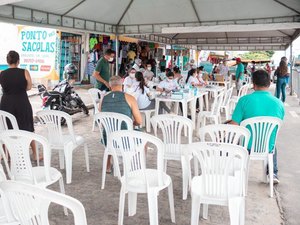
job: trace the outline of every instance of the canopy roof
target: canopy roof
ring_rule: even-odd
[[[300,0],[173,0],[53,0],[49,1],[35,0],[4,0],[0,5],[11,1],[13,4],[0,6],[0,20],[19,23],[79,30],[95,33],[115,33],[135,36],[143,39],[170,44],[197,45],[199,49],[232,50],[261,50],[265,49],[272,50],[283,50],[300,34]]]

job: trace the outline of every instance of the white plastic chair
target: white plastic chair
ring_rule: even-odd
[[[217,143],[197,143],[197,146],[194,146],[192,150],[194,155],[198,160],[200,162],[202,174],[199,176],[195,176],[192,180],[191,188],[192,202],[191,225],[198,225],[199,221],[200,207],[203,203],[203,218],[207,220],[208,214],[208,204],[225,206],[229,206],[229,212],[231,225],[243,225],[245,220],[245,198],[243,192],[243,190],[245,179],[243,171],[247,162],[248,152],[243,147],[231,144]]]
[[[49,225],[48,212],[49,207],[50,203],[55,203],[66,207],[72,211],[74,218],[74,225],[87,225],[85,210],[82,204],[77,200],[69,196],[62,194],[49,190],[30,185],[12,181],[6,181],[1,183],[0,184],[0,188],[4,193],[4,198],[6,203],[11,209],[15,218],[18,222],[15,224],[26,225]]]
[[[107,142],[110,137],[111,133],[117,131],[121,130],[122,125],[128,129],[126,130],[133,130],[133,123],[132,119],[125,115],[117,113],[109,112],[100,112],[94,115],[94,119],[97,123],[100,130],[100,136],[102,144],[104,144],[103,135],[103,131],[105,131],[107,139]],[[106,144],[103,159],[102,176],[102,180],[101,189],[104,189],[105,185],[106,174],[107,160],[109,155],[113,155],[111,150]],[[113,157],[114,163],[114,175],[117,175],[119,179],[120,177],[120,172],[118,160],[118,157]],[[120,154],[117,155],[121,156]]]
[[[230,113],[232,113],[233,109],[234,111],[235,106],[241,97],[245,96],[246,95],[247,95],[249,87],[249,84],[248,83],[242,86],[241,87],[239,91],[237,96],[232,96],[230,100]]]
[[[94,106],[94,115],[99,112],[98,105],[100,101],[101,97],[103,94],[99,89],[95,88],[92,88],[88,90],[88,92],[92,100],[92,102]],[[96,130],[95,129],[96,122],[94,118],[93,123],[92,131]]]
[[[150,124],[151,115],[155,113],[155,109],[150,109],[152,110],[140,110],[140,114],[141,113],[145,115],[144,121],[145,121],[146,132],[150,133],[151,131],[151,122]]]
[[[190,184],[191,177],[190,160],[193,158],[191,154],[188,155],[186,159],[184,151],[187,151],[187,145],[192,143],[193,127],[193,122],[189,119],[182,116],[172,115],[168,115],[164,114],[162,115],[157,115],[151,118],[151,122],[153,126],[157,126],[161,129],[163,137],[163,141],[165,146],[164,161],[164,171],[167,172],[167,161],[170,160],[180,161],[182,168],[183,190],[183,200],[187,199],[188,188]],[[187,135],[188,141],[187,139],[187,144],[183,144],[181,140],[182,133],[184,128],[187,128],[188,132]]]
[[[72,180],[72,163],[73,151],[83,145],[84,149],[87,171],[90,171],[89,167],[89,163],[88,148],[84,138],[78,135],[75,135],[72,122],[72,117],[68,114],[64,112],[60,111],[52,110],[43,110],[36,113],[40,121],[47,127],[48,135],[48,140],[50,144],[51,150],[55,149],[59,150],[60,169],[64,169],[64,160],[66,165],[66,183],[70,184]],[[62,120],[66,121],[68,132],[64,132],[61,125]]]
[[[242,121],[240,125],[249,129],[250,129],[252,142],[250,153],[250,160],[258,160],[263,161],[263,173],[264,181],[267,181],[267,167],[269,167],[269,175],[270,193],[270,197],[273,197],[273,159],[274,149],[272,149],[272,152],[269,152],[269,145],[271,134],[274,132],[276,132],[274,147],[275,149],[276,138],[277,140],[277,135],[280,129],[282,124],[282,120],[278,118],[274,117],[263,116],[261,117],[255,117],[247,119]]]
[[[128,213],[130,217],[136,214],[137,198],[137,193],[147,193],[149,215],[150,221],[150,225],[158,225],[158,203],[157,198],[161,190],[168,188],[169,203],[172,223],[175,223],[175,216],[173,192],[172,181],[170,177],[163,170],[163,164],[164,146],[161,140],[149,134],[136,131],[118,131],[111,134],[108,145],[114,150],[114,155],[117,152],[121,152],[123,161],[123,168],[124,174],[121,179],[122,187],[121,185],[119,208],[119,216],[118,225],[123,225],[125,201],[126,194],[128,194]],[[146,163],[145,150],[148,144],[150,144],[156,148],[157,158],[157,169],[150,169],[146,168]]]
[[[54,183],[59,181],[60,191],[64,194],[65,192],[63,178],[61,173],[57,169],[50,167],[51,155],[49,143],[46,138],[31,132],[24,131],[18,130],[11,130],[0,133],[0,140],[6,147],[9,152],[11,159],[11,164],[10,168],[5,168],[10,171],[11,179],[13,180],[34,185],[45,188]],[[35,141],[39,143],[43,150],[44,162],[44,166],[32,167],[29,152],[29,148],[31,141]],[[67,211],[64,212],[67,214]],[[2,148],[2,144],[0,147]]]
[[[232,87],[227,90],[226,91],[224,97],[224,99],[221,105],[220,109],[221,111],[224,110],[225,112],[225,116],[226,120],[229,120],[230,118],[230,100],[232,96],[233,91],[233,87]]]
[[[19,130],[19,128],[15,116],[5,111],[1,110],[0,111],[0,133],[4,132],[5,131],[9,130],[9,126],[8,122],[10,122],[10,124],[13,130]],[[8,163],[7,161],[8,155],[7,153],[5,158],[5,152],[1,150],[3,149],[1,148],[0,155],[0,163],[1,161],[1,156],[4,156],[2,157],[5,164],[5,167],[8,168]]]
[[[221,105],[223,101],[224,96],[224,92],[222,91],[216,96],[215,97],[210,111],[203,111],[198,113],[197,126],[197,130],[201,127],[205,126],[206,124],[206,119],[212,119],[216,125],[217,124],[219,123],[221,119],[220,112]]]

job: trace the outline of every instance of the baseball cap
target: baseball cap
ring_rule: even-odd
[[[237,57],[236,60],[237,62],[241,62],[241,58]]]

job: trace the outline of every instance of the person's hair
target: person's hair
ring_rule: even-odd
[[[253,84],[254,84],[259,87],[269,87],[270,85],[270,75],[264,70],[260,69],[260,70],[255,71],[252,76]]]
[[[135,77],[138,82],[139,80],[139,87],[142,91],[142,94],[144,94],[145,88],[144,89],[145,85],[145,81],[143,75],[143,73],[139,71],[135,73]]]
[[[168,74],[171,70],[168,68],[165,69],[166,74]]]
[[[111,77],[109,81],[109,85],[112,86],[118,86],[123,84],[122,78],[120,76],[116,75],[115,75]]]
[[[278,72],[279,76],[283,76],[287,74],[288,73],[288,69],[287,64],[284,60],[281,60],[278,68]]]
[[[163,55],[162,57],[164,60],[165,56],[165,55]]]
[[[168,77],[174,77],[174,73],[170,71],[165,75]]]
[[[281,61],[283,61],[287,62],[287,57],[283,56],[281,59]]]
[[[11,65],[12,64],[16,64],[19,60],[20,58],[18,52],[12,50],[8,52],[7,57],[7,63]]]
[[[192,68],[192,69],[188,71],[188,74],[186,79],[186,83],[188,83],[188,81],[191,75],[192,76],[196,71],[196,69]]]
[[[107,49],[105,52],[105,55],[108,55],[115,54],[115,51],[111,49]]]
[[[173,69],[174,72],[176,73],[180,73],[180,71],[179,67],[175,66]]]

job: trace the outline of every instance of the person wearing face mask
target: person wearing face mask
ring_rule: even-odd
[[[144,71],[143,76],[147,85],[148,81],[151,81],[154,76],[154,73],[152,71],[152,67],[150,63],[148,62],[146,66],[146,70]]]
[[[157,88],[158,91],[163,92],[169,92],[173,90],[178,89],[179,87],[178,83],[175,81],[174,80],[174,73],[172,72],[168,72],[167,77],[166,79],[160,82]]]
[[[131,67],[133,68],[137,71],[140,71],[140,69],[142,62],[141,60],[137,58],[138,59],[135,59],[134,63],[135,62],[133,66]]]
[[[97,63],[95,70],[93,74],[96,80],[95,87],[102,91],[109,91],[110,88],[109,83],[110,76],[109,63],[114,61],[115,52],[113,50],[109,49],[107,51],[106,49],[105,55],[102,57],[100,59]]]
[[[186,83],[192,86],[202,86],[202,85],[199,79],[198,80],[198,75],[196,69],[192,69],[188,72],[188,76],[186,80]]]
[[[132,93],[136,88],[138,85],[138,83],[135,78],[136,71],[134,67],[132,67],[129,71],[128,76],[124,79],[123,84],[123,88],[124,92],[128,93]]]

